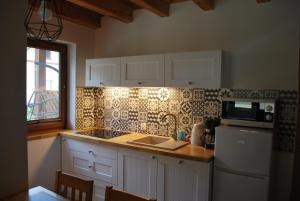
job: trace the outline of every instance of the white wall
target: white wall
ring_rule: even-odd
[[[29,186],[31,187],[38,186],[42,186],[50,190],[54,190],[55,184],[55,180],[56,170],[61,170],[61,148],[60,137],[53,137],[51,138],[47,138],[45,139],[28,141],[27,146],[28,144],[28,168]]]
[[[26,5],[26,1],[12,0],[14,1],[0,1],[0,14],[1,34],[0,41],[1,45],[0,52],[0,89],[1,93],[0,98],[0,125],[1,129],[0,134],[1,138],[0,143],[0,159],[1,163],[0,170],[0,199],[9,195],[15,193],[25,190],[27,187],[27,164],[26,129],[26,105],[26,88],[25,90],[26,82],[25,78],[26,72],[25,64],[26,62],[26,38],[24,24]]]
[[[298,45],[298,24],[299,14],[298,9],[300,5],[298,0],[273,0],[269,3],[263,4],[257,4],[255,0],[216,0],[216,8],[212,11],[204,12],[191,1],[174,4],[172,4],[169,17],[162,18],[157,16],[146,10],[138,10],[134,12],[134,22],[126,24],[107,17],[102,19],[102,28],[96,31],[95,48],[95,57],[102,57],[125,56],[131,55],[186,51],[205,50],[223,49],[225,52],[225,64],[230,67],[230,83],[229,87],[234,88],[265,89],[297,89]]]
[[[74,44],[76,49],[76,62],[72,62],[68,64],[75,65],[76,65],[76,80],[77,86],[84,86],[85,74],[85,60],[88,58],[93,58],[94,56],[95,30],[63,20],[63,30],[62,34],[59,38],[60,41],[64,41],[65,42]]]

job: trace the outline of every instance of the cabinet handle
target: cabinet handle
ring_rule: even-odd
[[[153,159],[156,159],[156,156],[153,155],[149,158]]]
[[[178,164],[183,164],[183,161],[182,160],[178,160],[177,163]]]
[[[190,81],[189,80],[188,85],[192,85],[194,83]]]
[[[138,85],[141,85],[142,83],[143,82],[138,82]]]
[[[102,86],[105,84],[102,82],[100,82],[99,85]]]
[[[91,168],[94,166],[90,165],[87,167],[91,169]]]
[[[88,153],[94,155],[96,154],[91,150],[89,150]]]

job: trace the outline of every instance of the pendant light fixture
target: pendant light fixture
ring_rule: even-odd
[[[42,40],[53,41],[57,40],[59,36],[62,32],[63,27],[60,15],[60,13],[57,6],[56,0],[32,0],[29,5],[30,6],[25,20],[25,27],[29,38],[32,39]]]

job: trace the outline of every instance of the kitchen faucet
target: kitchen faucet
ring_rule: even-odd
[[[162,121],[165,121],[166,117],[169,116],[173,117],[175,122],[175,126],[173,134],[170,136],[175,140],[177,140],[177,119],[175,115],[173,114],[167,114],[162,117]]]

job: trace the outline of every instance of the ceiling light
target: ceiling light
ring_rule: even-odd
[[[63,27],[59,11],[56,0],[32,0],[29,5],[29,9],[25,20],[25,27],[29,38],[32,39],[42,40],[53,41],[57,40],[59,36],[62,32]]]

